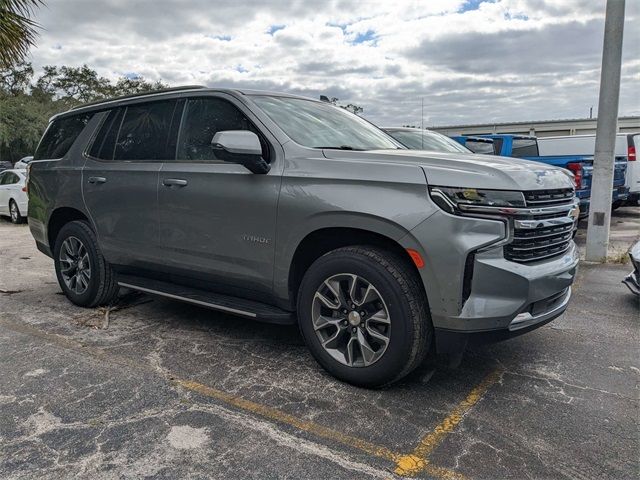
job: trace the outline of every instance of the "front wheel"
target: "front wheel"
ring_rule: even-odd
[[[54,252],[55,269],[59,284],[68,299],[75,304],[84,307],[94,307],[99,305],[110,304],[117,297],[118,287],[113,269],[103,256],[97,241],[96,235],[88,224],[83,221],[73,221],[62,227],[55,241]]]
[[[314,358],[335,377],[358,386],[379,387],[395,382],[412,371],[425,359],[432,337],[432,329],[426,297],[419,278],[409,263],[394,253],[370,246],[343,247],[328,253],[314,262],[303,277],[298,297],[298,316],[301,332]]]

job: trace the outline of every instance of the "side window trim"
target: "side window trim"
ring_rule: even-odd
[[[180,118],[178,124],[178,128],[176,134],[175,141],[176,141],[173,154],[173,158],[169,160],[164,160],[169,162],[173,162],[177,161],[178,149],[180,144],[180,140],[186,111],[189,98],[178,98],[174,107],[174,111],[172,115],[171,125],[169,129],[170,133],[171,133],[176,115],[176,109],[180,108]]]
[[[122,107],[123,113],[120,119],[120,124],[118,125],[118,129],[116,134],[112,152],[111,153],[109,161],[113,162],[115,161],[122,162],[127,160],[115,160],[115,154],[123,123],[128,111],[129,107],[127,104],[126,106]]]

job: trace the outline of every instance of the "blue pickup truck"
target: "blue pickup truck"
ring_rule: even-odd
[[[480,138],[492,140],[493,144],[493,154],[541,162],[569,170],[574,174],[576,185],[576,194],[580,200],[580,210],[582,218],[588,215],[591,190],[591,182],[593,167],[593,155],[577,155],[539,156],[537,138],[533,136],[506,134],[494,134],[492,135],[458,136],[452,138],[474,151],[474,146]],[[625,179],[627,167],[627,158],[623,156],[616,156],[612,197],[612,205],[616,207],[622,204],[628,197],[628,189],[625,185]],[[481,146],[484,151],[476,153],[487,153],[486,144]]]

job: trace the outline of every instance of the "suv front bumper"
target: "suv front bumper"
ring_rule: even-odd
[[[468,344],[502,340],[524,333],[541,326],[562,314],[567,308],[579,260],[577,248],[574,243],[562,255],[526,264],[505,260],[502,243],[507,236],[506,225],[500,221],[454,216],[438,211],[400,241],[405,247],[416,249],[424,256],[425,267],[419,270],[428,297],[438,353],[453,353],[463,351]]]
[[[433,316],[437,353],[456,353],[471,345],[500,341],[526,333],[547,323],[564,313],[571,297],[571,288],[577,272],[579,258],[576,246],[572,245],[571,249],[561,256],[537,265],[522,265],[504,260],[481,258],[476,259],[471,294],[458,316]]]

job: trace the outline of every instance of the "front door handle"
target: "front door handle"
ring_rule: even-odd
[[[88,178],[88,183],[95,184],[99,184],[106,183],[107,179],[104,177],[99,177],[93,176]]]
[[[164,186],[185,186],[189,183],[184,179],[180,179],[170,178],[168,179],[163,179],[163,182],[162,182]]]

